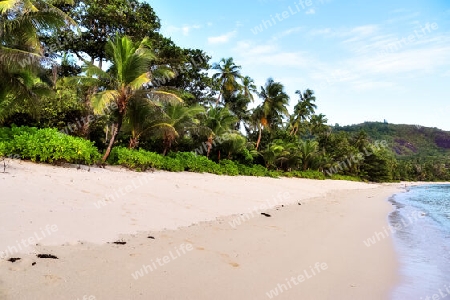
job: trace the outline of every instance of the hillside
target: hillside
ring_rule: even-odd
[[[391,124],[379,122],[367,122],[360,124],[341,127],[334,127],[335,131],[344,131],[350,133],[354,133],[363,130],[368,134],[371,139],[376,140],[387,140],[393,152],[397,154],[397,158],[401,159],[418,158],[436,158],[444,160],[450,160],[450,132],[441,130],[437,128],[424,127],[417,125]]]

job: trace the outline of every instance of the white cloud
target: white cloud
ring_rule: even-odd
[[[351,28],[350,34],[355,34],[363,36],[367,36],[377,32],[378,28],[379,28],[378,25],[367,25],[363,26],[359,26],[352,29]]]
[[[209,44],[221,44],[229,42],[230,39],[236,35],[236,30],[235,30],[219,36],[209,37],[207,38]]]
[[[308,10],[304,13],[309,14],[315,14],[315,10],[316,9],[312,8]]]
[[[407,73],[416,71],[418,75],[423,75],[423,72],[429,72],[435,70],[441,66],[450,65],[450,45],[445,47],[438,46],[419,49],[409,49],[393,53],[388,53],[383,56],[374,57],[367,62],[367,58],[364,65],[365,69],[374,73],[384,73],[391,74]]]
[[[275,41],[284,37],[291,35],[291,34],[299,32],[304,30],[304,27],[296,27],[289,29],[277,34],[272,37],[271,41]]]
[[[187,36],[192,29],[198,29],[203,28],[199,25],[186,26],[188,25],[182,27],[182,31],[185,36]]]
[[[188,36],[190,32],[194,29],[199,29],[203,27],[200,25],[185,25],[181,27],[172,26],[168,26],[167,31],[168,33],[172,33],[181,32],[184,36]]]
[[[254,45],[250,42],[246,41],[239,41],[237,45],[233,50],[238,53],[242,54],[246,56],[251,56],[274,53],[277,49],[278,48],[274,45],[270,44],[260,45]]]
[[[330,37],[336,38],[334,37],[348,38],[352,39],[354,38],[358,38],[369,36],[378,31],[380,26],[371,24],[369,25],[359,26],[351,28],[346,28],[346,27],[334,29],[328,28],[318,29],[314,29],[310,30],[309,35],[315,36],[316,35],[321,35],[332,38]]]
[[[247,41],[240,41],[233,50],[239,56],[239,60],[245,61],[246,65],[267,65],[280,67],[293,68],[300,67],[305,68],[313,64],[315,60],[313,60],[307,52],[280,51],[276,45],[272,43],[262,44],[257,44]]]

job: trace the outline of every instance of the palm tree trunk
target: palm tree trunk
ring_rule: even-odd
[[[137,137],[130,137],[129,145],[129,149],[134,149],[138,146],[139,142],[139,138]]]
[[[165,156],[168,152],[170,150],[172,141],[170,139],[168,140],[164,143],[165,145],[163,153],[163,156]]]
[[[262,128],[260,123],[259,126],[259,130],[258,139],[256,145],[256,150],[258,150],[258,146],[259,147],[262,135]]]
[[[218,105],[220,101],[221,94],[220,92],[216,102],[216,107]]]
[[[123,115],[121,114],[119,114],[117,123],[113,124],[115,125],[113,130],[111,138],[106,151],[102,159],[103,162],[105,162],[109,156],[110,154],[117,137],[118,134],[121,128],[123,120]]]

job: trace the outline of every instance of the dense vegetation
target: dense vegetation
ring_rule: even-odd
[[[316,114],[316,98],[312,89],[298,89],[296,99],[290,99],[281,83],[270,77],[264,86],[257,88],[250,76],[246,76],[232,58],[225,58],[214,64],[202,49],[184,49],[159,33],[160,21],[150,4],[126,0],[104,1],[100,0],[46,1],[6,0],[0,3],[0,128],[0,156],[18,156],[36,161],[117,164],[143,171],[152,168],[176,171],[210,172],[215,174],[349,179],[354,180],[389,181],[403,179],[450,180],[449,168],[443,160],[428,160],[429,152],[420,157],[411,156],[405,159],[397,155],[408,147],[409,140],[396,140],[384,129],[330,127],[324,114]],[[288,112],[289,104],[293,104],[293,113]],[[447,135],[441,143],[449,143]]]
[[[337,131],[344,131],[350,134],[364,130],[368,135],[372,139],[386,140],[391,150],[395,153],[398,165],[395,172],[396,178],[400,178],[404,180],[422,180],[426,181],[441,180],[450,180],[449,172],[450,164],[450,133],[436,128],[429,128],[417,125],[400,125],[384,123],[367,122],[362,124],[342,127],[333,127]]]

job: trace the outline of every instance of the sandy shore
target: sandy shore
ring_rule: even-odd
[[[370,237],[388,227],[387,216],[394,207],[385,199],[400,190],[399,185],[379,185],[340,181],[217,176],[208,174],[155,172],[151,173],[134,173],[117,168],[80,170],[12,161],[6,174],[0,174],[0,299],[296,299],[386,299],[397,282],[397,262],[391,238],[381,239],[369,246],[365,245]],[[59,259],[37,258],[35,254],[52,254]],[[6,261],[12,257],[22,258],[14,262]]]

